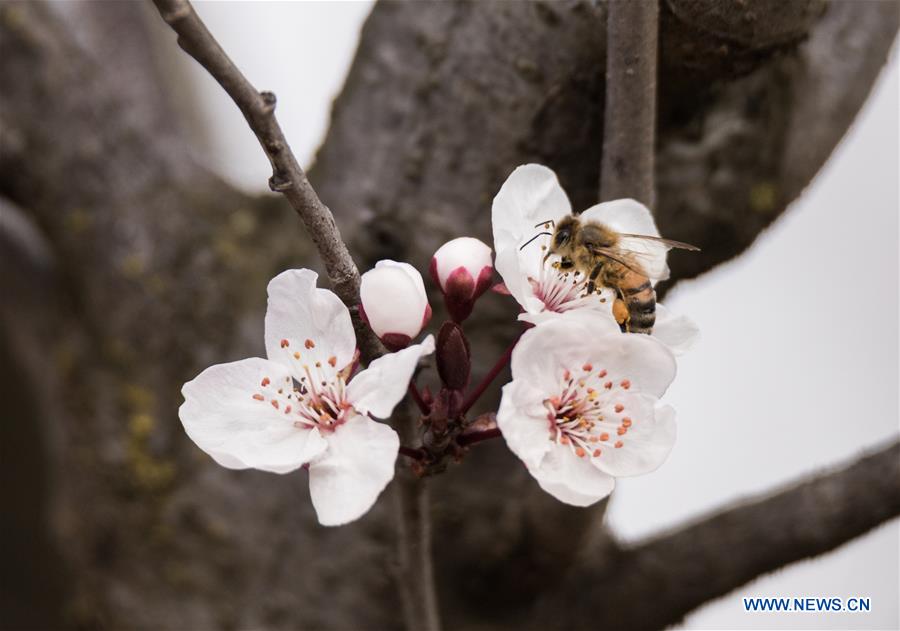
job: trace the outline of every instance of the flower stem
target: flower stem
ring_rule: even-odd
[[[457,439],[457,443],[461,446],[466,446],[502,436],[502,434],[499,428],[493,428],[487,430],[467,433],[460,435]]]
[[[406,631],[440,631],[439,610],[434,580],[431,545],[431,514],[426,480],[415,475],[412,471],[400,470],[391,485],[395,504],[394,512],[396,533],[395,546],[395,576],[401,603]],[[395,409],[395,425],[402,443],[413,444],[419,437],[419,426],[411,405],[405,404]],[[425,456],[420,450],[401,447],[400,452],[412,457],[411,452],[416,451]]]
[[[399,453],[415,460],[423,460],[425,456],[421,449],[413,448],[402,445],[399,448]]]
[[[423,415],[427,415],[430,411],[430,406],[425,402],[414,381],[411,380],[409,384],[409,393]]]
[[[504,353],[476,387],[471,391],[463,402],[460,408],[460,416],[466,414],[471,407],[482,395],[496,377],[506,366],[509,362],[512,352],[521,336],[521,333],[509,346]]]

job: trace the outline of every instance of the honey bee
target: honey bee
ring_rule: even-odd
[[[699,251],[697,246],[653,236],[620,233],[599,222],[581,220],[575,215],[568,215],[555,224],[553,232],[543,232],[535,236],[550,235],[551,239],[544,262],[553,254],[561,257],[555,265],[562,271],[574,270],[587,278],[586,294],[594,293],[600,287],[611,287],[617,294],[612,306],[612,313],[623,332],[650,334],[655,323],[656,313],[655,293],[648,270],[651,266],[649,252],[640,250],[640,242],[645,241],[671,248]],[[555,223],[551,220],[537,224],[536,228],[542,226],[549,229]]]

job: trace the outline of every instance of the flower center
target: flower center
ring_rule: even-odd
[[[313,357],[306,358],[297,350],[290,355],[294,368],[294,375],[300,375],[299,378],[285,377],[284,382],[276,384],[268,377],[263,377],[260,384],[260,390],[253,395],[253,399],[270,405],[290,419],[296,427],[303,429],[317,428],[321,431],[332,431],[348,420],[352,413],[352,406],[346,398],[346,381],[350,374],[349,365],[346,370],[335,371],[336,359],[333,355],[327,361],[328,368]],[[314,349],[316,345],[312,340],[305,340],[305,350]],[[287,340],[282,340],[281,347],[287,349],[290,345]]]
[[[609,377],[606,369],[595,370],[591,364],[585,364],[577,377],[567,369],[560,384],[559,395],[544,400],[550,430],[550,440],[558,444],[568,446],[577,457],[599,458],[606,447],[620,448],[624,445],[625,435],[633,422],[628,416],[623,403],[625,391],[630,390],[631,384],[627,378],[615,382]]]
[[[546,310],[560,313],[590,305],[598,300],[596,296],[587,294],[588,279],[579,270],[561,270],[558,257],[552,257],[543,262],[537,278],[529,277],[529,281],[535,296],[543,302]],[[604,304],[607,300],[606,296],[600,296],[598,301]]]

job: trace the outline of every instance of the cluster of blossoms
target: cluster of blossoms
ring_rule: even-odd
[[[361,277],[359,314],[390,351],[361,369],[350,312],[334,293],[316,287],[317,274],[309,270],[288,270],[270,281],[265,326],[266,359],[254,358],[210,367],[184,386],[180,417],[190,438],[222,466],[235,469],[255,468],[280,474],[307,467],[312,503],[322,525],[340,525],[363,516],[392,478],[399,452],[409,456],[418,474],[438,472],[449,458],[460,459],[466,445],[500,434],[544,490],[566,503],[586,507],[611,493],[616,477],[648,473],[663,463],[675,439],[674,410],[659,400],[675,376],[675,355],[688,348],[697,330],[685,317],[674,317],[659,305],[653,336],[622,332],[611,311],[615,296],[607,289],[588,294],[584,278],[561,271],[553,256],[546,256],[549,234],[523,249],[541,223],[558,221],[573,211],[553,172],[539,165],[524,165],[513,172],[494,199],[492,214],[495,255],[493,263],[489,245],[468,236],[447,242],[435,254],[429,268],[451,318],[441,326],[436,343],[432,334],[415,344],[432,315],[422,276],[408,263],[383,260]],[[511,351],[474,387],[469,389],[470,349],[462,326],[480,296],[492,286],[494,268],[504,281],[493,289],[511,295],[521,307],[519,318],[527,328]],[[579,216],[625,234],[659,236],[648,209],[633,200],[619,200],[591,207]],[[422,445],[401,447],[396,431],[375,419],[387,419],[409,391],[422,411]],[[509,360],[513,379],[504,387],[498,413],[469,420],[467,412]],[[437,393],[417,389],[413,377],[420,359],[435,352],[441,387]],[[666,247],[650,247],[645,255],[647,276],[653,281],[666,277]]]

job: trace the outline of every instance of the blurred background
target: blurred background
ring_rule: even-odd
[[[680,281],[664,301],[671,310],[691,316],[701,328],[701,341],[679,363],[679,375],[667,396],[678,412],[679,439],[669,461],[654,474],[620,481],[605,517],[613,532],[626,541],[636,541],[753,494],[766,492],[889,443],[900,429],[898,350],[900,170],[900,75],[896,45],[848,133],[807,188],[744,253],[695,279]],[[65,615],[81,628],[116,628],[104,617],[134,613],[134,627],[151,628],[162,619],[195,628],[282,628],[297,609],[307,625],[352,628],[354,607],[364,611],[342,571],[389,591],[381,558],[368,549],[342,560],[358,533],[384,545],[384,503],[360,524],[333,532],[310,528],[304,477],[221,472],[183,437],[172,411],[179,401],[175,391],[149,405],[143,362],[114,345],[95,351],[127,364],[125,399],[126,416],[106,401],[97,416],[112,417],[81,436],[82,426],[52,422],[49,442],[67,465],[36,485],[56,483],[71,505],[61,511],[63,533],[90,533],[66,554],[91,571],[73,581],[86,593],[107,593],[114,614],[102,613],[92,598],[80,596]],[[220,213],[238,247],[217,233],[196,257],[217,262],[195,281],[197,321],[164,320],[151,326],[186,330],[161,351],[146,340],[126,340],[155,358],[195,344],[199,349],[159,382],[189,379],[194,368],[246,356],[260,335],[262,277],[253,287],[228,287],[217,256],[229,272],[242,266],[293,266],[310,259],[299,226],[267,190],[270,166],[240,114],[218,84],[182,52],[151,6],[145,9],[150,39],[140,58],[113,55],[102,71],[120,89],[154,103],[131,74],[146,54],[161,71],[162,93],[171,94],[194,160],[243,194],[238,202],[196,201],[197,214],[172,227],[174,236]],[[347,119],[351,106],[332,110],[352,64],[371,2],[196,2],[196,10],[255,87],[277,93],[279,122],[299,159],[311,168],[334,115]],[[895,519],[826,555],[769,574],[692,612],[678,627],[698,629],[897,629],[900,625],[900,523]],[[327,184],[318,190],[327,204],[357,180],[374,190],[389,180],[383,173],[407,158],[401,134],[417,135],[421,121],[389,130],[379,118],[372,126],[398,135],[396,152],[341,161],[328,153],[317,167]],[[741,598],[747,596],[869,597],[873,610],[859,614],[744,613]],[[138,253],[161,247],[123,216],[112,222],[130,245],[115,265],[128,282],[149,278],[149,300],[125,312],[121,321],[147,318],[146,304],[166,302]],[[484,214],[508,171],[480,174],[478,208],[461,209],[442,199],[422,208],[424,242],[442,235],[441,213]],[[465,481],[463,469],[491,471],[498,490],[488,489],[502,512],[503,492],[515,464],[493,444],[444,477],[448,485]],[[78,4],[61,2],[52,7],[78,42],[100,31],[112,51],[134,35],[126,29],[87,25]],[[397,245],[379,233],[365,233],[370,217],[391,218],[395,208],[370,203],[371,193],[351,209],[335,203],[364,241]],[[82,230],[90,203],[104,198],[102,171],[95,195],[69,209],[63,197],[47,199],[48,215],[59,205],[66,235]],[[6,11],[0,24],[25,42],[56,51],[53,37]],[[77,103],[35,90],[28,94],[38,111],[78,115]],[[235,313],[247,301],[255,303],[226,327],[204,292],[235,297]],[[18,157],[19,132],[0,115],[4,152],[0,174]],[[77,386],[79,347],[60,343],[53,357]],[[36,229],[4,210],[2,227],[40,244]],[[415,65],[386,44],[363,54],[384,64]],[[342,605],[334,617],[318,619],[316,596],[324,591]],[[484,47],[516,49],[516,37],[469,42],[476,54]],[[493,512],[471,527],[476,541],[489,541]],[[753,141],[739,135],[724,144],[724,154],[742,154]],[[380,99],[380,79],[357,78],[356,89]],[[236,600],[211,613],[205,603],[224,592]],[[139,200],[158,180],[136,173]],[[107,127],[108,112],[97,106],[88,119]],[[574,92],[595,95],[592,84],[579,75]],[[391,3],[400,23],[415,4]],[[540,84],[540,73],[524,65],[525,83]],[[180,156],[171,167],[176,187],[183,185]],[[124,118],[141,123],[148,114],[136,106]],[[184,611],[173,611],[170,598],[185,592]],[[176,267],[193,259],[178,250],[169,257]],[[486,585],[474,579],[463,587],[478,596]],[[393,198],[397,206],[409,205],[399,184]],[[89,161],[99,150],[88,146],[76,159]],[[260,553],[229,557],[228,546]],[[557,133],[552,119],[534,135]],[[397,211],[398,234],[411,216]],[[459,516],[441,507],[452,530]],[[236,341],[201,345],[202,336]],[[566,115],[578,110],[566,103],[553,105]],[[490,153],[495,147],[473,144],[473,152]],[[451,28],[436,18],[434,33]],[[511,521],[528,520],[510,507]],[[38,188],[27,172],[28,194]],[[13,397],[20,382],[7,380]],[[472,117],[473,130],[487,123]],[[515,149],[539,157],[541,150]],[[137,545],[127,535],[140,530]],[[348,177],[334,176],[346,165]]]
[[[679,441],[668,462],[654,474],[620,481],[607,516],[616,533],[631,541],[755,492],[761,492],[888,442],[898,431],[898,186],[898,118],[900,89],[896,46],[863,110],[834,154],[807,190],[744,255],[695,280],[681,282],[665,301],[672,310],[690,315],[700,326],[702,338],[694,350],[680,360],[679,375],[667,396],[679,414]],[[248,3],[201,2],[196,7],[213,32],[254,84],[279,95],[279,117],[298,157],[310,166],[327,129],[331,102],[341,88],[371,2]],[[700,629],[765,628],[891,629],[900,626],[900,524],[896,520],[830,554],[775,572],[690,614],[683,627]],[[180,56],[199,94],[198,138],[219,171],[239,187],[260,192],[265,190],[270,166],[232,102],[201,68]],[[872,597],[873,610],[867,614],[744,613],[741,598],[745,596],[823,595]],[[296,60],[289,72],[271,63],[273,56]]]

